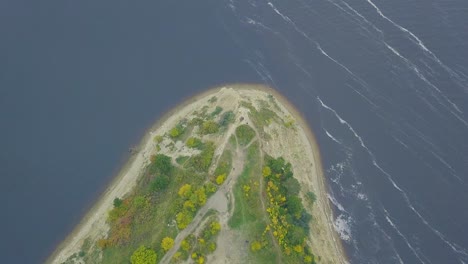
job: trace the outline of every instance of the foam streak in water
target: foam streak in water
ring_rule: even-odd
[[[342,1],[343,5],[345,6],[364,22],[376,30],[379,34],[381,40],[385,47],[391,51],[406,63],[406,64],[420,79],[438,92],[443,98],[446,101],[459,113],[463,113],[461,109],[457,105],[444,95],[440,89],[438,88],[426,78],[416,66],[416,65],[403,56],[394,48],[384,41],[383,31],[378,28],[373,24],[369,21],[361,14],[344,1]],[[452,72],[451,75],[456,75],[459,82],[460,77],[446,66],[442,64],[438,58],[431,52],[427,48],[417,37],[413,35],[418,41],[418,45],[422,46],[424,51],[429,52],[434,59],[448,71]],[[443,104],[438,98],[434,96],[437,101],[446,108],[450,112],[459,120],[467,126],[468,124],[464,119]],[[390,21],[398,27],[401,27],[401,30],[410,34],[408,30],[396,24],[382,13],[370,0],[369,1],[381,16],[386,19]],[[338,4],[332,3],[336,6]],[[431,68],[426,64],[427,67]]]
[[[426,78],[413,63],[403,56],[395,49],[389,45],[385,42],[384,41],[385,46],[390,50],[397,56],[404,61],[409,68],[413,70],[413,71],[420,79],[431,87],[439,93],[446,101],[450,103],[455,110],[460,113],[462,113],[462,112],[455,103],[454,103],[444,95],[440,89],[439,89]],[[434,96],[433,97],[443,106],[453,115],[466,126],[468,127],[468,122],[461,117],[458,113],[456,113],[440,101],[438,97]]]
[[[369,155],[371,159],[372,163],[379,171],[385,175],[395,189],[398,190],[404,199],[407,205],[416,215],[422,222],[422,223],[434,233],[448,246],[455,252],[465,257],[468,257],[468,254],[465,249],[454,243],[449,241],[442,233],[431,225],[414,207],[406,192],[394,181],[392,176],[379,165],[375,156],[372,152],[366,145],[363,140],[349,123],[340,117],[340,116],[335,110],[328,106],[318,97],[317,98],[321,106],[333,113],[340,123],[346,126],[354,135],[361,145],[366,151]]]
[[[317,48],[321,53],[322,54],[345,70],[346,72],[352,76],[352,78],[369,91],[370,90],[366,82],[364,81],[355,74],[347,67],[335,59],[322,49],[321,45],[316,41],[314,40],[302,30],[286,15],[281,12],[270,2],[268,2],[268,4],[274,11],[276,13],[279,15],[287,22],[299,33],[308,40],[316,45]]]
[[[451,76],[459,81],[461,81],[465,82],[458,74],[443,63],[440,60],[433,52],[428,49],[422,41],[421,39],[420,39],[414,34],[406,28],[398,24],[391,19],[385,15],[383,13],[371,0],[366,0],[376,11],[380,16],[405,33],[409,35],[412,42],[416,44],[428,55],[451,75]],[[468,87],[464,87],[466,92],[468,89]]]
[[[421,263],[425,263],[421,258],[419,255],[418,251],[415,249],[413,247],[409,242],[408,240],[401,232],[389,217],[389,214],[385,208],[383,208],[385,214],[385,218],[386,220],[392,227],[397,233],[405,242],[406,244],[413,253]]]
[[[342,142],[337,139],[332,135],[325,129],[324,130],[327,136],[340,145],[342,145]]]

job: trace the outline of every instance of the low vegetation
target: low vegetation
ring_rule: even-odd
[[[237,127],[235,132],[237,137],[238,143],[238,144],[242,146],[246,146],[255,136],[255,132],[249,125],[245,124],[244,124]]]
[[[218,220],[218,218],[214,216],[215,217],[209,217],[206,222],[202,229],[198,232],[190,234],[182,240],[181,245],[179,249],[174,255],[172,259],[175,263],[181,262],[186,260],[190,258],[193,262],[198,263],[205,263],[207,256],[214,252],[217,247],[216,240],[219,233],[221,229],[221,225]]]
[[[266,102],[262,101],[260,101],[260,108],[258,111],[251,103],[243,101],[241,105],[246,108],[249,109],[249,115],[254,124],[259,128],[263,128],[263,127],[268,125],[275,120],[276,121],[280,123],[284,123],[283,122],[279,116],[273,111],[268,107],[266,106]]]

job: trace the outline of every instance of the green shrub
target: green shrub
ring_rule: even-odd
[[[227,111],[222,115],[220,119],[219,124],[222,127],[224,127],[228,125],[234,121],[235,119],[235,114],[231,111]]]
[[[175,140],[180,138],[184,134],[186,130],[183,124],[185,123],[182,121],[173,128],[169,131],[169,136],[173,139]]]
[[[211,120],[203,122],[201,129],[201,133],[204,135],[209,134],[213,134],[218,132],[219,130],[219,125],[215,122]]]
[[[163,137],[161,135],[157,135],[153,138],[154,142],[156,142],[158,144],[162,142],[163,141]]]
[[[165,175],[159,175],[151,182],[150,187],[151,191],[162,191],[166,189],[170,183],[170,177],[169,177]]]
[[[115,198],[113,202],[114,207],[117,208],[121,206],[123,202],[120,198]]]
[[[213,103],[217,101],[218,98],[215,96],[211,97],[208,101],[209,103]]]
[[[315,203],[316,199],[316,197],[315,193],[314,193],[310,191],[308,192],[307,192],[306,196],[312,204]]]
[[[194,137],[190,137],[186,142],[187,147],[194,148],[201,148],[203,146],[203,142],[198,138]]]
[[[212,119],[222,112],[223,108],[219,106],[216,106],[215,110],[211,113],[210,114],[209,118]]]

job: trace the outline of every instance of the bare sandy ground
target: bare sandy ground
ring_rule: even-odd
[[[246,109],[237,107],[239,100],[245,100],[257,104],[258,99],[268,101],[267,94],[273,94],[278,100],[279,109],[272,109],[285,120],[294,120],[294,125],[291,129],[274,123],[265,129],[272,137],[270,141],[261,142],[262,150],[272,156],[282,156],[292,163],[295,176],[302,185],[302,194],[312,190],[317,195],[317,200],[311,211],[314,217],[310,238],[310,245],[314,253],[322,258],[318,263],[346,263],[346,257],[339,238],[333,227],[333,215],[327,196],[326,184],[321,165],[319,150],[314,137],[308,126],[301,116],[287,100],[273,90],[263,86],[253,85],[231,85],[224,88],[216,88],[191,98],[167,114],[146,135],[139,146],[138,151],[124,167],[120,173],[106,190],[96,204],[88,213],[74,230],[57,248],[47,261],[49,263],[62,263],[73,254],[79,252],[85,239],[89,238],[93,245],[99,239],[105,237],[109,229],[106,221],[107,213],[112,209],[114,198],[124,196],[132,190],[145,167],[149,162],[149,157],[156,152],[156,144],[153,140],[154,136],[164,134],[177,124],[180,120],[207,105],[210,98],[215,95],[218,99],[217,104],[227,110],[234,110],[237,117],[247,114]],[[217,139],[219,146],[214,156],[219,156],[226,145],[228,137]],[[227,131],[228,136],[234,131]]]

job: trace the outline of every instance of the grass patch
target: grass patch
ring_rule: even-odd
[[[176,158],[176,162],[180,165],[184,165],[186,161],[191,157],[187,156],[179,156]]]
[[[239,230],[245,235],[246,239],[250,243],[262,239],[262,235],[268,223],[268,217],[262,207],[261,201],[262,199],[262,193],[260,189],[261,171],[260,149],[258,143],[254,142],[247,150],[247,162],[233,189],[235,201],[234,213],[228,223],[231,228]],[[249,251],[248,258],[251,263],[276,263],[278,256],[274,250],[273,243],[268,235],[266,237],[263,248],[260,251],[254,252]]]
[[[248,198],[244,193],[243,186],[251,184],[259,173],[261,169],[260,165],[261,163],[258,144],[254,143],[248,148],[247,162],[234,187],[235,205],[233,216],[231,218],[228,223],[231,228],[238,229],[242,226],[256,221],[258,219],[264,217],[264,214],[258,209],[262,207],[260,203],[261,194],[258,192],[253,192]]]
[[[227,147],[223,152],[220,158],[219,159],[218,164],[213,175],[216,176],[224,174],[229,175],[232,169],[232,152]]]
[[[254,130],[248,125],[244,124],[237,127],[235,132],[236,134],[239,145],[244,146],[248,145],[248,144],[255,136],[256,135]]]
[[[204,144],[203,143],[203,147],[201,153],[197,155],[192,156],[186,163],[186,167],[195,169],[196,171],[201,172],[207,172],[212,162],[213,157],[215,149],[215,146],[213,142],[208,142]]]

